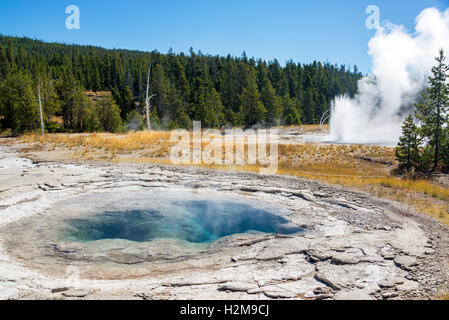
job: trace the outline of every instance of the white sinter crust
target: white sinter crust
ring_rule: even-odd
[[[135,299],[262,299],[270,298],[353,299],[422,299],[435,296],[448,287],[447,266],[448,229],[429,217],[410,212],[396,203],[312,181],[286,176],[261,175],[248,173],[214,171],[195,168],[140,164],[83,164],[48,162],[34,163],[24,158],[11,147],[0,147],[0,299],[95,299],[112,298]],[[89,205],[77,200],[97,194],[106,196],[133,193],[145,194],[175,194],[237,197],[281,207],[292,211],[288,218],[291,225],[306,228],[306,232],[292,235],[240,234],[222,238],[210,245],[186,247],[181,251],[167,239],[156,245],[118,241],[87,248],[78,243],[69,243],[58,240],[51,231],[58,218],[71,213],[64,210],[73,200],[73,208]],[[79,271],[80,281],[73,281],[72,270]]]

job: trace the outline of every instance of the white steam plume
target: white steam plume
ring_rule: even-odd
[[[399,26],[389,23],[377,30],[376,34],[369,42],[369,53],[372,57],[373,63],[373,74],[361,79],[358,84],[358,94],[352,99],[345,97],[337,97],[332,107],[330,125],[330,140],[343,143],[375,143],[395,145],[401,133],[402,120],[411,112],[414,102],[420,98],[421,91],[425,88],[432,66],[436,63],[434,59],[440,48],[444,48],[446,55],[449,54],[449,8],[442,12],[435,8],[429,8],[422,11],[416,19],[415,32],[412,34],[407,32],[403,26]]]

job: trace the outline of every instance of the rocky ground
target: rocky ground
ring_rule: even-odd
[[[316,299],[425,299],[437,296],[448,289],[448,253],[449,237],[448,228],[431,218],[411,212],[396,203],[312,181],[286,176],[204,170],[205,169],[144,164],[113,164],[48,162],[25,159],[15,146],[0,146],[0,299],[267,299],[271,298]],[[89,194],[119,194],[125,192],[169,193],[235,196],[268,203],[282,207],[292,212],[288,217],[291,224],[304,228],[307,232],[291,235],[245,234],[226,237],[212,244],[207,249],[154,258],[154,248],[142,246],[126,246],[97,252],[95,257],[78,245],[50,239],[37,239],[40,231],[32,221],[48,221],[49,226],[55,213],[64,215],[62,204]]]

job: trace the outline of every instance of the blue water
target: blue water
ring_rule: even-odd
[[[144,209],[114,212],[116,211],[99,213],[80,219],[65,220],[67,227],[63,231],[63,238],[70,241],[87,242],[108,239],[123,239],[138,242],[148,242],[158,238],[173,238],[194,243],[207,243],[226,236],[248,232],[256,232],[288,234],[304,231],[303,229],[286,224],[288,220],[274,213],[242,202],[197,200],[183,201],[176,200],[156,205],[150,209]]]

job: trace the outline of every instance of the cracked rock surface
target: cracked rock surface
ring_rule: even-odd
[[[194,168],[141,164],[92,164],[44,162],[36,163],[24,158],[12,147],[0,146],[0,299],[317,299],[424,299],[433,297],[448,288],[448,229],[434,219],[408,211],[396,203],[312,181],[287,176],[215,171]],[[166,239],[143,243],[111,241],[97,246],[61,241],[49,231],[59,216],[69,215],[68,204],[83,208],[83,196],[96,196],[107,200],[111,196],[134,192],[139,194],[220,195],[267,203],[289,211],[288,226],[304,228],[305,232],[288,235],[255,233],[235,234],[207,244],[180,248]]]

